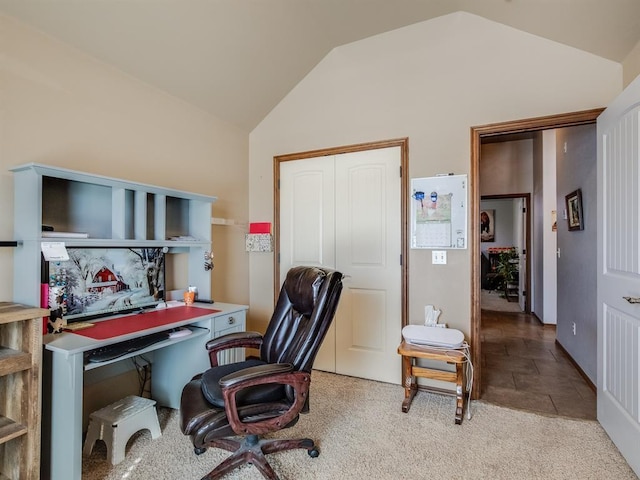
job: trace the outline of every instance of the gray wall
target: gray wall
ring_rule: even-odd
[[[597,149],[595,124],[558,130],[556,147],[557,197],[558,225],[557,234],[558,244],[561,254],[557,264],[558,290],[557,302],[558,306],[557,341],[563,346],[595,385],[597,377],[597,316],[596,287],[597,221],[596,216],[597,194],[597,172],[596,161]],[[567,221],[562,213],[566,210],[565,196],[579,187],[582,191],[584,230],[578,231],[569,231]],[[573,334],[573,322],[576,326],[576,335]]]

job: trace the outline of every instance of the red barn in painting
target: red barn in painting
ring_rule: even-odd
[[[108,289],[113,293],[129,289],[129,286],[123,281],[121,276],[116,274],[111,270],[105,266],[100,269],[94,276],[91,283],[87,285],[88,291],[96,293],[99,292],[103,292]]]

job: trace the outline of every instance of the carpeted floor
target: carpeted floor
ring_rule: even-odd
[[[320,446],[321,455],[311,459],[304,450],[278,453],[269,456],[271,464],[283,480],[325,479],[329,480],[396,479],[418,480],[423,479],[578,479],[637,479],[597,422],[538,415],[478,402],[472,402],[472,419],[465,418],[461,426],[454,425],[454,397],[419,392],[408,413],[402,413],[400,406],[404,396],[403,387],[315,371],[312,376],[311,413],[302,416],[297,425],[276,435],[282,437],[310,436]],[[164,479],[199,479],[227,456],[228,452],[211,449],[199,457],[194,454],[190,440],[179,432],[177,411],[160,408],[159,413],[163,436],[152,441],[148,430],[136,434],[129,444],[125,461],[113,467],[106,461],[104,443],[99,441],[90,457],[83,461],[83,480]],[[224,478],[234,479],[261,480],[262,476],[249,464]]]

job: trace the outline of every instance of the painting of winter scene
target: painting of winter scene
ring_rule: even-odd
[[[68,320],[118,313],[156,305],[160,301],[164,299],[164,284],[165,258],[161,248],[68,248],[69,260],[62,262],[49,262],[49,308],[53,310],[60,309],[63,316]]]

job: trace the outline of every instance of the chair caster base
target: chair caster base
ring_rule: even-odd
[[[214,480],[222,477],[231,471],[246,463],[251,464],[268,480],[278,480],[279,478],[267,460],[266,455],[272,453],[294,449],[306,449],[311,458],[319,457],[320,451],[311,439],[291,439],[287,440],[269,439],[262,439],[254,435],[250,435],[240,442],[228,439],[220,439],[211,441],[209,447],[221,448],[231,452],[231,455],[201,480]]]

